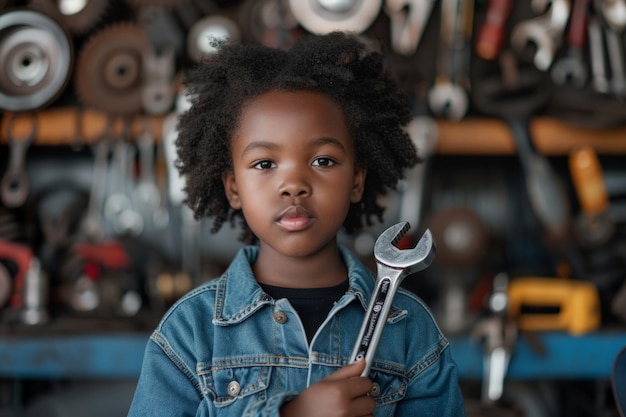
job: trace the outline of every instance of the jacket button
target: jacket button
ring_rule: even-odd
[[[279,324],[283,324],[287,322],[287,314],[282,311],[278,311],[274,313],[273,316],[274,321],[278,323]]]
[[[380,386],[378,383],[374,382],[369,393],[369,396],[375,398],[379,397],[380,395],[380,390],[381,392]]]
[[[228,393],[231,397],[235,397],[239,394],[241,389],[240,384],[236,381],[232,381],[228,384],[227,389]]]

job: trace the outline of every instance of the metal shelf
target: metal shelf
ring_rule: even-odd
[[[148,334],[127,333],[123,334],[108,334],[49,336],[14,336],[2,337],[0,341],[0,376],[21,379],[91,378],[95,379],[138,378]],[[609,379],[613,362],[620,349],[626,346],[626,331],[603,331],[575,337],[561,332],[536,333],[536,343],[531,343],[522,336],[516,345],[507,376],[508,379]],[[466,337],[454,337],[450,339],[453,355],[458,364],[461,380],[481,379],[482,374],[483,357],[481,344]],[[535,344],[541,345],[543,353],[538,353]]]

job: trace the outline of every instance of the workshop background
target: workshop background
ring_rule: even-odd
[[[619,407],[611,380],[613,360],[626,343],[626,91],[625,49],[626,1],[620,0],[148,0],[0,0],[0,381],[0,416],[125,416],[132,397],[148,335],[168,307],[185,292],[223,271],[238,247],[237,231],[226,229],[212,235],[210,220],[195,221],[184,203],[183,182],[174,167],[177,116],[187,105],[181,86],[187,69],[212,51],[210,37],[287,48],[307,32],[323,33],[334,29],[356,31],[380,40],[389,67],[412,100],[415,117],[408,129],[423,160],[386,199],[385,222],[354,236],[341,236],[341,240],[373,267],[373,241],[388,226],[402,220],[410,221],[413,231],[405,245],[429,227],[437,244],[436,262],[427,270],[406,280],[403,285],[423,298],[433,310],[458,363],[469,416],[617,416]]]

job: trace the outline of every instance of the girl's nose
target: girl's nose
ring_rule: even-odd
[[[281,196],[290,197],[305,197],[310,195],[311,191],[311,187],[308,181],[304,177],[304,176],[293,173],[287,173],[280,186],[279,191]]]

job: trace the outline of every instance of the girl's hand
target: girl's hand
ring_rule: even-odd
[[[365,359],[343,367],[326,378],[316,383],[300,393],[295,399],[282,406],[280,412],[280,417],[365,417],[372,416],[375,408],[375,400],[366,395],[372,388],[371,379],[359,376],[365,367]]]

